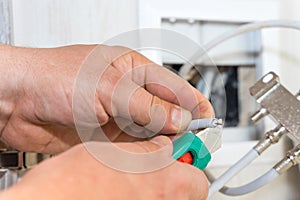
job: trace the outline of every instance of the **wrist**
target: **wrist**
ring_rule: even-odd
[[[0,72],[1,76],[0,81],[0,136],[11,115],[13,112],[18,96],[20,88],[21,76],[24,72],[25,67],[24,66],[26,62],[22,59],[22,53],[19,48],[9,46],[5,45],[0,45]],[[19,59],[19,62],[14,62]]]

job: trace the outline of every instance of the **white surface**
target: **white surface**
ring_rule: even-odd
[[[293,93],[299,92],[300,81],[299,77],[300,71],[300,58],[299,54],[300,50],[300,32],[285,30],[280,32],[281,36],[280,41],[281,47],[278,53],[281,58],[281,66],[280,70],[281,80],[289,89]],[[282,9],[281,14],[283,18],[294,20],[300,20],[300,14],[299,10],[300,6],[300,0],[283,0],[281,5]]]
[[[101,42],[123,32],[138,28],[137,27],[137,5],[136,0],[128,0],[124,1],[114,0],[42,0],[12,0],[14,39],[14,44],[19,46],[38,47],[52,47],[71,44],[86,43],[101,43]]]
[[[178,0],[139,0],[139,21],[140,27],[160,27],[160,22],[161,18],[169,18],[192,19],[214,21],[243,22],[247,22],[258,20],[266,20],[278,15],[278,0],[222,0],[222,2],[218,0],[184,0],[186,1]]]

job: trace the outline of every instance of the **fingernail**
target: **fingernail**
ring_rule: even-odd
[[[166,136],[158,136],[153,138],[149,141],[160,146],[165,146],[171,143],[171,140]]]
[[[188,111],[179,107],[174,107],[171,114],[172,116],[172,122],[175,127],[175,129],[179,131],[183,130],[187,128],[192,118],[191,112]]]

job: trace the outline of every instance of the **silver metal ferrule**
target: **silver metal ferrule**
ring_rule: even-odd
[[[274,129],[267,132],[262,139],[258,142],[254,148],[259,154],[262,154],[267,148],[273,144],[277,143],[282,136],[288,133],[287,129],[279,125]]]
[[[283,159],[273,167],[280,175],[289,169],[293,166],[294,166],[300,163],[300,144],[299,144],[292,150],[287,153],[285,158]]]
[[[267,109],[263,108],[260,109],[260,110],[255,113],[251,116],[251,121],[252,119],[253,123],[256,123],[263,118],[268,115],[268,113]]]

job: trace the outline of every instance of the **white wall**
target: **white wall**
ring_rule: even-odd
[[[281,50],[280,54],[281,58],[281,80],[292,92],[296,93],[300,88],[300,77],[299,79],[300,71],[300,31],[283,30],[285,31],[281,31]],[[284,19],[296,20],[300,21],[300,14],[299,10],[300,6],[300,0],[281,0],[282,8],[281,14]]]
[[[116,0],[35,0],[12,0],[14,39],[14,44],[19,46],[40,47],[48,47],[79,43],[101,43],[102,41],[122,32],[131,30],[137,28],[137,5],[136,0],[128,0],[124,1]]]

